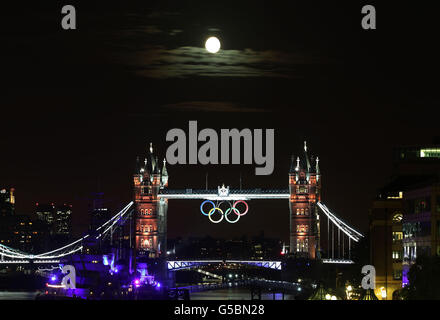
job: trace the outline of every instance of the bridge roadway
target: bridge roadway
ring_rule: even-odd
[[[168,261],[167,266],[168,270],[173,271],[194,268],[202,265],[215,264],[232,264],[251,265],[266,268],[278,270],[282,270],[282,265],[281,261],[273,261],[251,260],[187,260],[185,261]]]

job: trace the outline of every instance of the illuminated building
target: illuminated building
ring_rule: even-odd
[[[12,229],[15,213],[15,202],[14,191],[16,191],[13,188],[9,189],[0,189],[0,244],[10,245],[12,243],[12,239],[11,235],[12,233]]]
[[[13,188],[9,188],[11,189],[1,189],[0,192],[0,216],[10,216],[14,214],[15,210],[15,198],[14,193],[15,189]]]
[[[71,221],[72,209],[72,205],[68,205],[64,204],[56,207],[54,223],[54,234],[56,235],[60,235],[68,237],[71,233]]]
[[[407,284],[408,280],[407,275],[411,265],[415,262],[417,257],[422,255],[429,256],[440,255],[440,241],[439,237],[440,233],[440,182],[438,178],[433,178],[425,183],[414,186],[406,192],[404,197],[405,201],[405,212],[403,216],[403,284]]]
[[[295,256],[313,259],[320,258],[320,235],[319,214],[316,202],[321,200],[321,176],[319,166],[319,159],[314,160],[309,158],[306,142],[304,145],[304,152],[302,157],[292,158],[291,168],[289,174],[290,206],[290,252]]]
[[[40,221],[35,221],[27,216],[21,215],[17,215],[14,219],[13,225],[12,244],[13,247],[25,252],[38,253],[45,249],[47,244],[45,242],[47,234],[47,230],[44,224]]]
[[[47,225],[52,226],[55,219],[55,207],[53,203],[51,204],[44,204],[36,203],[36,211],[35,211],[37,218],[47,224]]]
[[[385,288],[387,299],[391,300],[395,291],[402,288],[402,259],[403,251],[402,240],[403,236],[402,229],[403,207],[402,191],[396,194],[391,193],[384,199],[376,199],[370,212],[370,263],[375,267],[376,273],[376,296],[382,296],[381,287]]]
[[[440,145],[426,145],[422,146],[406,146],[395,148],[393,151],[393,156],[394,174],[401,176],[404,175],[423,175],[435,173],[440,171]]]
[[[36,203],[36,210],[35,212],[38,220],[44,222],[48,226],[50,230],[50,234],[60,236],[68,237],[71,233],[71,224],[72,206],[67,204],[57,206],[53,203],[49,204],[44,204]]]
[[[168,175],[164,159],[162,169],[160,169],[160,164],[157,157],[153,153],[153,148],[151,144],[146,157],[142,163],[137,159],[136,171],[134,175],[134,194],[136,207],[135,220],[135,234],[136,256],[141,257],[157,258],[166,255],[166,228],[168,200],[163,198],[158,199],[159,190],[168,186]]]
[[[407,283],[407,272],[417,256],[417,251],[436,255],[438,245],[435,239],[439,229],[436,218],[437,211],[436,206],[440,201],[437,197],[438,191],[436,184],[440,170],[440,146],[436,145],[422,146],[399,147],[394,149],[393,162],[393,174],[388,184],[380,190],[370,212],[370,262],[376,269],[376,287],[375,292],[378,297],[389,300],[395,298],[395,292]]]

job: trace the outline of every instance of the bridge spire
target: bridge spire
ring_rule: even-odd
[[[311,171],[311,167],[309,157],[307,151],[307,143],[308,142],[304,141],[304,151],[306,164],[306,168],[309,173]]]
[[[317,155],[316,160],[316,173],[318,177],[320,174],[319,162],[319,158]]]
[[[155,160],[154,163],[154,168],[152,173],[155,174],[159,174],[160,169],[159,168],[158,158],[156,155],[155,157],[153,156],[151,157]]]
[[[163,165],[161,178],[162,186],[165,187],[168,185],[168,173],[166,167],[166,160],[164,157],[163,161]]]

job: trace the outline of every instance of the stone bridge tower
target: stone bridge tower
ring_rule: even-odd
[[[157,196],[160,190],[168,186],[168,175],[164,158],[161,169],[157,156],[154,155],[152,143],[150,146],[146,156],[143,160],[137,159],[136,169],[133,177],[134,183],[135,219],[135,245],[137,258],[157,258],[166,256],[167,238],[167,217],[168,199],[159,199]]]
[[[312,259],[320,259],[320,223],[317,202],[321,200],[321,177],[318,157],[309,159],[306,142],[304,142],[304,153],[296,158],[292,155],[292,161],[289,173],[289,185],[290,197],[289,201],[290,213],[290,254],[294,256]]]

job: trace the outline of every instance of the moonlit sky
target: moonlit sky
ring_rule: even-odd
[[[339,215],[364,232],[368,230],[368,211],[377,189],[387,182],[392,172],[391,155],[393,146],[430,143],[439,130],[434,113],[439,107],[437,81],[430,77],[438,74],[437,24],[432,14],[423,16],[418,8],[407,10],[395,1],[375,6],[379,13],[378,30],[367,32],[360,28],[360,3],[353,1],[345,5],[291,1],[281,5],[258,1],[208,3],[204,1],[148,2],[141,1],[128,4],[99,1],[91,3],[73,1],[78,11],[78,31],[63,31],[59,26],[61,9],[58,4],[39,3],[27,8],[11,10],[2,30],[2,74],[5,91],[2,95],[0,178],[0,187],[15,187],[18,213],[32,213],[35,202],[73,203],[74,209],[74,227],[77,235],[87,228],[87,205],[92,192],[102,190],[114,210],[131,200],[131,177],[136,156],[144,154],[148,142],[153,141],[162,159],[166,149],[165,134],[172,127],[187,130],[188,120],[197,120],[199,128],[275,128],[275,170],[272,176],[254,176],[254,165],[208,166],[169,166],[170,188],[203,188],[207,172],[211,188],[223,183],[237,188],[241,171],[244,187],[287,188],[287,175],[291,153],[299,154],[305,139],[312,154],[318,155],[323,176],[323,201]],[[251,201],[249,213],[235,225],[210,225],[198,211],[199,202],[170,202],[168,228],[170,237],[208,234],[220,237],[254,235],[264,230],[267,235],[288,240],[288,204],[282,201]],[[222,48],[217,54],[209,54],[203,46],[209,36],[219,37]]]

